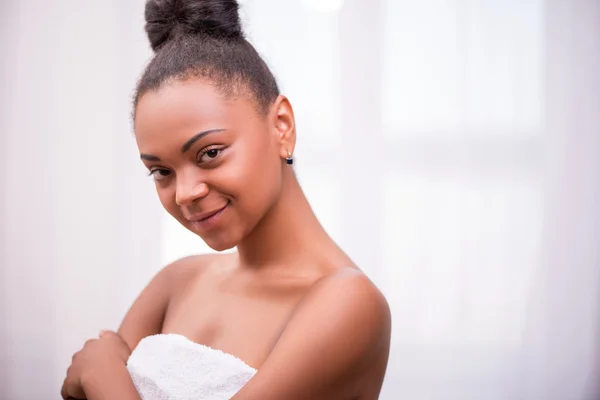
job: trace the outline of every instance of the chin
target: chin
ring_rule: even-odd
[[[236,247],[236,244],[231,244],[219,242],[217,243],[205,242],[210,248],[218,252],[222,252],[225,251],[230,250]]]
[[[239,241],[232,238],[216,237],[207,237],[209,238],[202,237],[203,241],[212,249],[218,252],[226,251],[234,248],[238,245]]]

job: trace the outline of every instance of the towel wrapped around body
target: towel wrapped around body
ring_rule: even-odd
[[[181,335],[173,334],[160,334],[143,338],[129,358],[127,367],[133,382],[143,400],[226,400],[234,396],[255,374],[256,370],[232,355],[194,342]]]

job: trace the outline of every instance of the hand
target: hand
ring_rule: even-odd
[[[126,365],[128,359],[131,353],[128,345],[117,333],[110,331],[102,331],[98,339],[88,340],[80,351],[74,354],[71,365],[67,371],[67,377],[66,377],[61,390],[61,395],[64,400],[70,399],[86,399],[84,388],[86,380],[101,377],[107,377],[115,366]]]

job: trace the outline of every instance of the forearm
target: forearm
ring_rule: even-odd
[[[141,399],[131,379],[125,363],[116,367],[96,372],[82,380],[82,386],[88,400],[112,400],[116,399],[123,400],[141,400]]]

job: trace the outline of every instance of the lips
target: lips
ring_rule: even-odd
[[[216,215],[225,209],[229,204],[229,202],[228,201],[225,205],[219,208],[213,209],[213,210],[198,214],[195,214],[188,218],[187,219],[192,222],[202,222],[207,220]]]

